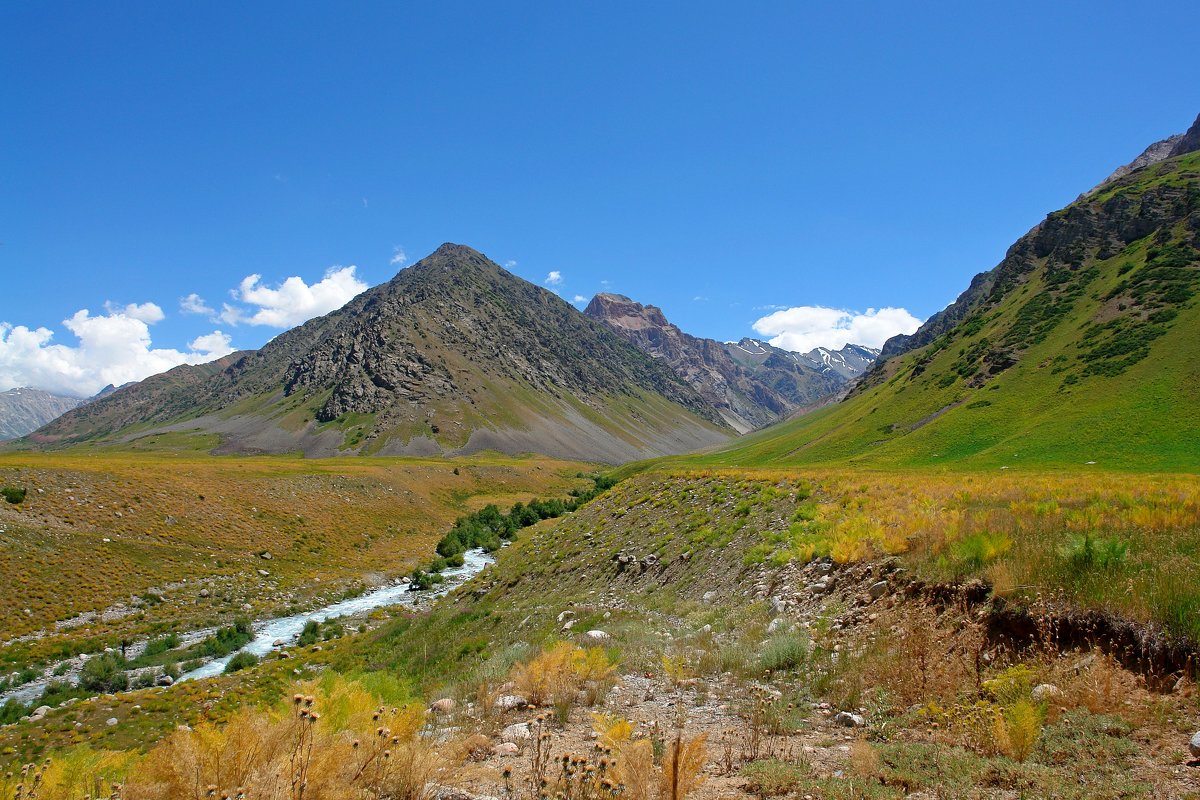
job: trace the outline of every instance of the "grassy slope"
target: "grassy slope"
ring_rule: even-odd
[[[98,621],[18,648],[50,649],[60,638],[143,634],[156,624],[209,624],[228,619],[250,603],[255,614],[380,577],[399,574],[428,558],[436,541],[457,516],[491,502],[507,504],[540,496],[560,496],[583,482],[573,477],[588,466],[539,457],[521,458],[482,456],[457,460],[374,458],[304,460],[292,457],[217,458],[195,453],[146,450],[138,453],[70,454],[11,454],[0,456],[0,484],[27,487],[26,501],[18,506],[0,503],[0,568],[7,586],[0,600],[0,640],[9,640],[87,611],[99,611],[153,588],[160,589],[167,601],[107,622]],[[214,587],[212,599],[196,601],[200,584]],[[269,562],[258,555],[264,550],[273,554]]]
[[[1110,258],[1085,263],[1096,271],[1089,281],[1083,269],[1071,279],[1078,295],[1048,321],[1051,325],[1037,336],[1021,328],[1021,313],[1042,297],[1063,296],[1062,286],[1051,288],[1044,264],[993,308],[966,321],[934,344],[888,362],[885,381],[836,405],[753,434],[713,453],[680,459],[678,463],[722,465],[857,464],[875,467],[951,465],[970,468],[1078,467],[1094,460],[1100,468],[1158,471],[1195,471],[1200,468],[1200,309],[1195,297],[1196,260],[1178,274],[1190,275],[1192,297],[1186,302],[1159,306],[1179,311],[1158,338],[1148,339],[1149,354],[1116,375],[1088,374],[1088,327],[1123,314],[1133,319],[1153,312],[1153,305],[1119,312],[1111,292],[1146,268],[1150,236]],[[1016,340],[1017,364],[975,387],[964,375],[976,367],[971,353]],[[1175,168],[1125,188],[1135,194],[1158,184],[1194,183],[1200,155],[1183,158]]]

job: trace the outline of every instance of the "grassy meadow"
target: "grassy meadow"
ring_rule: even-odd
[[[317,598],[352,592],[404,573],[431,555],[435,544],[456,517],[491,503],[506,505],[536,497],[559,496],[591,482],[577,478],[584,465],[543,458],[477,457],[457,460],[352,458],[313,460],[291,457],[220,457],[162,450],[153,452],[61,453],[13,453],[0,455],[0,485],[25,489],[22,503],[0,502],[0,568],[7,584],[0,594],[0,661],[13,669],[111,645],[123,639],[230,622],[238,615],[254,617],[308,605]]]
[[[426,612],[384,612],[379,625],[212,680],[93,698],[51,712],[45,720],[0,727],[0,749],[15,770],[37,758],[45,786],[83,785],[76,778],[123,782],[122,799],[173,796],[214,786],[257,786],[255,797],[275,797],[269,784],[293,774],[292,752],[306,752],[315,796],[423,796],[416,784],[462,785],[493,796],[536,797],[539,779],[562,790],[578,776],[552,766],[562,753],[592,753],[596,735],[617,755],[585,755],[581,775],[607,757],[627,765],[605,773],[625,785],[652,786],[673,768],[672,747],[693,748],[691,797],[899,797],[924,789],[964,796],[1186,796],[1180,745],[1200,712],[1193,675],[1180,675],[1174,691],[1155,690],[1108,654],[998,647],[975,607],[928,605],[904,593],[908,580],[954,583],[978,578],[1047,619],[1064,607],[1099,608],[1196,641],[1200,480],[1190,475],[762,469],[652,469],[627,478],[571,515],[538,523],[501,552],[497,563]],[[397,770],[371,773],[374,789],[355,788],[364,759],[382,752],[371,736],[384,718]],[[491,751],[509,725],[533,721],[543,733],[509,757]],[[216,763],[239,764],[248,747],[267,754],[252,771],[213,772]],[[497,711],[498,699],[514,691],[536,699],[537,709]],[[847,732],[831,721],[839,708],[862,715],[868,727]],[[837,584],[828,594],[810,591],[827,562]],[[448,715],[427,710],[438,697],[455,701]],[[866,599],[866,589],[881,580],[889,584],[881,599]],[[572,486],[571,476],[559,474],[545,488]],[[487,495],[460,496],[462,507],[477,506]],[[601,798],[599,779],[577,792]],[[1098,765],[1080,773],[1084,753]],[[1032,691],[1053,684],[1051,700]],[[309,463],[284,469],[290,480]]]

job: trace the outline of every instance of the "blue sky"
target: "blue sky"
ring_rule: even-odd
[[[1125,3],[567,3],[279,4],[69,3],[7,3],[0,11],[0,275],[0,390],[20,381],[90,392],[102,378],[152,370],[226,349],[254,347],[356,288],[385,281],[402,265],[396,247],[413,262],[446,240],[470,244],[532,282],[560,275],[553,288],[569,300],[610,289],[659,306],[689,332],[727,340],[755,334],[754,322],[780,308],[823,307],[851,315],[798,313],[798,324],[853,325],[857,335],[879,335],[867,310],[896,307],[921,320],[947,303],[1027,229],[1156,140],[1187,128],[1200,108],[1192,40],[1174,23],[1194,16],[1192,4],[1163,3],[1151,14]]]

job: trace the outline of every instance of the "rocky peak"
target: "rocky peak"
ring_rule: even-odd
[[[1195,121],[1185,134],[1182,135],[1174,145],[1170,152],[1170,157],[1174,157],[1198,151],[1200,151],[1200,115],[1198,115]]]
[[[593,298],[584,313],[608,326],[645,352],[665,363],[720,412],[726,422],[741,432],[764,426],[802,407],[822,403],[835,396],[845,384],[846,376],[817,362],[752,339],[745,339],[735,345],[689,335],[668,321],[660,308],[639,303],[623,295],[602,292]]]
[[[668,321],[661,309],[652,305],[643,305],[623,295],[611,293],[601,293],[595,295],[584,311],[586,315],[608,323],[613,326],[629,329],[643,329],[649,327],[679,329]]]
[[[1157,141],[1150,145],[1132,161],[1119,167],[1102,182],[1078,198],[1086,199],[1111,183],[1138,170],[1177,156],[1200,150],[1200,115],[1192,126],[1186,133],[1173,135],[1167,138]]]

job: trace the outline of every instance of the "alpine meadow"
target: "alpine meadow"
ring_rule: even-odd
[[[0,298],[0,800],[723,800],[781,798],[1200,798],[1200,117],[1180,133],[1157,127],[1181,115],[1188,60],[1132,34],[1127,10],[1015,8],[1006,20],[982,9],[862,9],[863,20],[831,8],[599,7],[330,8],[307,1],[291,9],[32,7],[2,11],[18,126],[4,140],[5,289]],[[1093,87],[1097,43],[1110,55],[1127,49],[1112,90]],[[322,276],[294,275],[300,255],[331,265]],[[1009,63],[1028,35],[1030,64]]]

